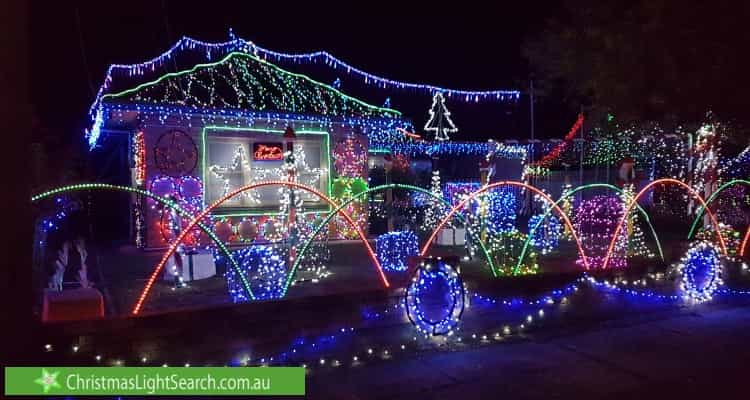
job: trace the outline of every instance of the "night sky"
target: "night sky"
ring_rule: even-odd
[[[525,35],[542,26],[546,17],[555,11],[555,6],[526,3],[509,7],[485,9],[471,7],[461,10],[436,4],[427,8],[395,8],[374,2],[346,8],[334,7],[324,10],[311,6],[295,7],[285,2],[197,2],[195,7],[189,2],[152,1],[147,3],[125,2],[105,8],[98,3],[61,5],[56,2],[36,2],[32,8],[31,61],[33,79],[31,85],[34,116],[43,126],[66,141],[79,140],[88,122],[87,111],[110,63],[139,63],[160,54],[184,35],[211,42],[226,41],[231,26],[237,36],[272,50],[291,52],[327,51],[352,65],[374,74],[398,80],[431,84],[457,89],[509,89],[525,91],[528,85],[528,68],[519,51]],[[489,138],[527,138],[529,134],[529,98],[524,93],[517,104],[492,103],[467,106],[460,103],[447,103],[459,131],[452,140],[485,140]],[[343,77],[342,90],[379,106],[390,95],[393,108],[402,110],[420,132],[426,120],[431,96],[405,92],[362,91]],[[537,137],[562,137],[576,116],[550,103],[537,105]],[[336,76],[324,77],[314,76],[330,84]],[[369,8],[374,11],[365,12],[356,9]]]

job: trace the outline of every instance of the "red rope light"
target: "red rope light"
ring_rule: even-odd
[[[695,190],[685,183],[676,179],[668,178],[664,178],[653,181],[640,190],[636,196],[631,200],[625,212],[616,227],[607,252],[602,265],[602,269],[606,269],[610,257],[614,249],[615,243],[618,236],[626,221],[628,216],[639,199],[643,195],[653,186],[658,184],[667,183],[676,184],[684,188],[701,203],[703,207],[711,219],[713,228],[719,240],[719,243],[725,256],[727,255],[727,249],[722,235],[718,228],[718,223],[715,217],[708,207],[704,200]]]
[[[745,252],[746,246],[750,238],[750,226],[749,226],[744,237],[742,242],[740,246],[739,253],[740,256],[744,256]]]
[[[423,247],[420,255],[424,257],[430,248],[437,234],[452,217],[457,212],[461,209],[471,200],[478,195],[490,189],[500,186],[506,185],[523,187],[528,189],[539,195],[553,207],[563,219],[570,230],[574,238],[585,267],[588,271],[589,268],[588,261],[578,236],[571,222],[567,216],[557,204],[545,193],[533,186],[521,182],[513,181],[502,181],[487,185],[470,194],[462,201],[450,210],[450,211],[438,225],[429,238]]]
[[[582,113],[580,113],[577,119],[566,136],[564,137],[564,141],[559,144],[548,153],[544,157],[538,161],[530,164],[530,166],[547,166],[552,163],[553,160],[559,157],[562,152],[567,146],[570,141],[574,138],[576,134],[580,129],[584,121],[584,117]]]
[[[284,181],[269,181],[248,185],[237,189],[226,195],[209,206],[193,218],[172,243],[169,248],[155,268],[143,289],[131,313],[135,315],[139,314],[144,302],[163,267],[171,256],[176,250],[178,245],[197,223],[215,208],[231,198],[245,191],[265,186],[283,185],[298,188],[314,194],[325,201],[333,207],[338,209],[338,205],[325,195],[312,188],[299,183]],[[352,219],[350,215],[341,209],[339,213],[344,217],[348,224],[355,228],[360,239],[364,244],[379,274],[381,281],[387,289],[390,285],[374,252],[361,229]]]
[[[417,139],[421,139],[421,136],[417,134],[409,132],[402,128],[395,128],[399,131],[408,137]]]

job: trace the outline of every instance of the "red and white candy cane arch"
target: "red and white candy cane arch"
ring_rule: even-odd
[[[227,194],[206,208],[193,218],[172,243],[152,273],[132,310],[131,314],[135,315],[139,314],[144,302],[159,274],[169,258],[175,252],[178,245],[197,223],[215,208],[231,198],[243,192],[265,186],[288,186],[300,189],[314,194],[329,204],[335,209],[339,206],[330,198],[311,187],[299,183],[284,181],[269,181],[249,185],[239,188]],[[384,286],[388,288],[390,285],[374,252],[361,229],[352,219],[350,215],[341,209],[339,213],[357,232],[358,236],[365,246],[374,264]]]
[[[577,233],[568,217],[558,205],[545,193],[535,187],[522,182],[514,181],[502,181],[486,185],[476,191],[472,192],[462,201],[450,210],[450,211],[438,225],[432,233],[428,240],[423,247],[420,255],[424,257],[427,253],[432,245],[436,236],[448,221],[452,218],[454,214],[460,210],[470,201],[475,197],[480,194],[491,189],[501,186],[513,186],[522,187],[530,190],[539,195],[547,202],[552,205],[553,209],[559,214],[572,233],[585,268],[589,269],[588,261]]]
[[[722,250],[725,256],[727,255],[727,249],[723,238],[718,228],[718,224],[716,219],[704,200],[695,190],[685,183],[679,180],[670,178],[664,178],[653,181],[648,184],[635,195],[628,205],[615,230],[601,268],[606,268],[616,242],[616,238],[622,229],[626,221],[628,216],[639,199],[642,196],[655,185],[667,183],[676,184],[686,189],[688,193],[698,200],[709,215],[714,231],[718,238]]]

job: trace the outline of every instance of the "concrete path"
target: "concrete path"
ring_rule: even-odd
[[[577,399],[712,398],[748,398],[748,380],[750,376],[750,306],[717,305],[629,323],[627,316],[617,323],[599,327],[594,326],[574,332],[557,329],[529,335],[522,342],[498,344],[459,352],[433,352],[395,361],[386,361],[353,367],[313,370],[308,379],[308,398],[334,399],[538,399],[573,398]]]

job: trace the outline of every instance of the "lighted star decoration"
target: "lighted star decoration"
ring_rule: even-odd
[[[59,375],[59,371],[56,371],[50,374],[46,369],[42,368],[42,376],[34,381],[36,383],[43,386],[43,391],[45,394],[48,393],[51,388],[59,388],[61,387],[57,380],[57,376]]]
[[[227,195],[233,189],[230,183],[229,174],[235,174],[238,172],[251,170],[248,158],[243,146],[239,145],[236,149],[231,164],[223,166],[219,165],[211,165],[208,169],[211,174],[223,183],[223,188],[222,197]],[[258,205],[261,201],[259,192],[256,190],[248,190],[241,194],[254,204]],[[255,175],[251,179],[251,183],[256,183]]]
[[[276,168],[265,168],[251,167],[244,146],[238,145],[230,165],[211,165],[208,169],[216,179],[220,180],[223,184],[223,197],[236,188],[231,185],[229,175],[237,173],[241,171],[247,171],[250,178],[245,184],[252,184],[274,180],[287,180],[288,176],[288,166],[282,165]],[[294,166],[297,172],[297,181],[305,185],[313,187],[317,187],[322,176],[327,172],[327,168],[312,168],[307,164],[305,154],[301,146],[295,146],[294,151]],[[260,193],[256,190],[251,190],[241,193],[253,203],[257,205],[261,203]],[[301,194],[303,200],[312,201],[316,201],[317,197],[311,193],[303,192]]]
[[[253,182],[261,182],[271,180],[287,180],[290,168],[296,171],[296,181],[305,185],[312,187],[317,187],[322,176],[327,172],[327,168],[312,168],[308,165],[303,147],[298,145],[294,147],[294,164],[284,164],[274,169],[253,168],[252,171]],[[318,200],[317,196],[311,193],[304,191],[299,191],[301,200],[314,201]]]

